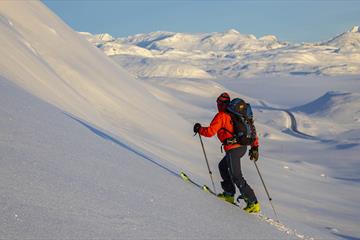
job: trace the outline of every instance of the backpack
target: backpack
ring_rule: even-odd
[[[256,130],[254,125],[253,114],[250,104],[245,102],[244,100],[239,98],[235,98],[228,104],[227,110],[230,114],[234,129],[232,141],[237,141],[235,142],[244,145],[252,145],[256,139]]]

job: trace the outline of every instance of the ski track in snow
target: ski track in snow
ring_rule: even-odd
[[[259,214],[255,214],[261,221],[265,221],[267,223],[271,225],[280,231],[285,233],[291,236],[294,236],[300,239],[307,240],[314,240],[315,238],[298,233],[298,231],[294,229],[292,229],[283,224],[284,223],[279,222],[260,213]]]

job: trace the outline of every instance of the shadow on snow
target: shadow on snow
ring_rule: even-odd
[[[129,151],[139,156],[144,159],[161,168],[174,175],[178,176],[178,173],[165,166],[162,165],[148,156],[141,152],[136,150],[130,146],[120,141],[100,130],[77,118],[68,114],[69,113],[64,113],[65,115],[79,123],[98,136],[119,146],[124,148]]]

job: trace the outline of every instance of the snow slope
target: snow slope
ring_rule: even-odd
[[[344,89],[349,88],[360,93],[358,79],[318,79],[297,77],[278,81],[271,79],[240,79],[218,82],[201,80],[169,79],[143,79],[150,82],[157,91],[170,92],[170,95],[161,95],[160,100],[168,104],[178,111],[180,115],[192,121],[208,124],[215,111],[214,99],[208,98],[206,93],[217,88],[219,92],[224,88],[223,84],[232,90],[230,95],[244,98],[251,101],[255,114],[256,124],[260,138],[261,170],[268,188],[283,221],[298,229],[306,229],[305,233],[320,239],[356,239],[360,234],[357,227],[359,220],[359,204],[357,200],[360,195],[359,175],[360,165],[359,157],[360,150],[359,123],[344,124],[329,116],[325,115],[320,119],[309,114],[300,114],[294,111],[292,106],[294,102],[289,103],[294,98],[298,102],[312,102],[313,96],[317,96],[327,89]],[[272,210],[269,204],[262,185],[252,164],[245,157],[242,162],[245,175],[249,182],[254,185],[255,192],[259,195],[266,214],[273,216]],[[344,111],[351,111],[358,108],[357,93],[351,93],[345,102],[338,101],[333,107],[342,102]],[[243,94],[253,93],[251,89],[255,90],[253,95],[266,96],[267,100],[253,99]],[[326,112],[326,106],[310,104],[310,109]],[[194,104],[199,107],[199,111],[195,112],[188,111],[186,107]],[[221,159],[221,154],[215,152],[210,154],[210,159]],[[295,116],[296,133],[293,129],[291,117],[288,112]],[[277,99],[279,105],[271,104],[271,99]],[[271,89],[279,84],[281,88]],[[209,144],[209,140],[205,139],[205,145]],[[314,233],[314,228],[322,233]],[[211,165],[216,169],[217,165]]]
[[[209,78],[205,75],[174,76],[173,71],[164,71],[159,66],[175,62],[181,65],[187,64],[191,71],[191,66],[208,73],[211,77],[220,79],[227,78],[250,77],[267,75],[284,76],[294,75],[337,76],[347,74],[360,74],[360,47],[359,43],[360,35],[359,28],[355,25],[351,30],[343,33],[328,41],[320,43],[307,43],[293,44],[280,41],[274,36],[270,35],[257,38],[253,35],[242,34],[233,29],[222,33],[186,33],[156,32],[145,34],[139,34],[125,38],[115,38],[111,37],[109,41],[99,40],[99,35],[92,36],[88,32],[86,38],[100,48],[108,55],[113,56],[123,66],[132,65],[131,72],[142,77],[155,77],[168,75],[168,77]],[[121,50],[129,46],[137,48],[133,52]],[[158,67],[158,72],[153,70],[154,65]],[[156,62],[148,65],[147,61]]]
[[[0,230],[2,238],[39,239],[53,238],[57,239],[122,238],[153,238],[160,239],[179,238],[236,238],[240,236],[249,239],[264,239],[271,236],[277,239],[292,238],[273,227],[227,205],[184,183],[176,174],[181,168],[190,172],[199,172],[196,178],[201,178],[201,171],[197,171],[200,158],[191,133],[191,125],[148,92],[145,86],[124,71],[99,51],[81,38],[38,1],[23,2],[2,2],[0,6],[1,56],[0,69],[1,75],[0,79],[1,179],[0,183],[1,199]],[[243,223],[243,228],[236,224],[229,224],[229,220]]]
[[[35,95],[71,114],[75,115],[105,129],[115,133],[138,149],[143,148],[152,152],[161,154],[166,159],[172,159],[172,163],[182,163],[195,159],[195,155],[183,155],[185,151],[196,152],[195,141],[191,137],[191,124],[185,121],[145,90],[145,85],[129,74],[98,50],[92,46],[39,3],[27,4],[20,2],[15,3],[5,2],[1,4],[2,14],[0,29],[2,33],[0,39],[2,45],[0,52],[3,57],[0,63],[0,71],[5,78],[10,79]],[[187,131],[178,131],[174,129],[174,125],[181,129],[187,129]],[[44,13],[36,15],[36,10]],[[178,145],[176,149],[172,148],[173,145]],[[32,27],[36,25],[36,32]],[[186,145],[193,142],[193,146]]]
[[[186,239],[190,238],[215,239],[224,238],[265,239],[269,237],[279,239],[288,239],[287,235],[262,222],[251,216],[224,204],[187,184],[167,170],[154,164],[148,157],[143,156],[107,132],[40,100],[18,88],[1,77],[0,82],[0,117],[1,181],[0,236],[5,239],[87,239],[100,238],[129,239]],[[229,224],[229,220],[244,224]]]
[[[288,112],[295,106],[303,105],[333,89],[335,82],[304,78],[278,79],[271,82],[266,79],[255,80],[241,79],[218,81],[207,79],[168,77],[157,78],[147,77],[140,82],[131,68],[132,61],[144,61],[150,69],[169,60],[175,67],[180,55],[190,57],[182,64],[203,70],[213,76],[212,65],[224,66],[242,54],[232,50],[227,53],[148,49],[128,42],[124,49],[131,45],[138,50],[136,54],[140,56],[143,48],[150,57],[156,52],[155,63],[137,56],[131,56],[121,59],[135,75],[129,73],[89,43],[83,36],[77,34],[39,2],[4,2],[0,4],[0,74],[0,146],[1,150],[0,199],[0,231],[3,238],[93,238],[220,239],[293,239],[297,238],[336,239],[357,239],[360,235],[358,227],[359,217],[359,153],[358,124],[346,125],[346,131],[341,131],[342,139],[335,139],[336,134],[327,134],[325,139],[322,127],[311,139],[295,133]],[[183,169],[198,182],[211,185],[199,143],[192,135],[193,122],[208,124],[214,113],[216,96],[223,91],[245,98],[253,105],[261,144],[259,166],[281,220],[288,228],[280,229],[223,203],[188,184],[184,184],[176,174]],[[262,205],[262,211],[266,216],[275,217],[253,164],[244,156],[242,166],[246,178],[254,189]],[[222,156],[217,139],[204,139],[217,190],[221,189],[217,163]],[[239,33],[232,31],[215,35],[213,48],[228,46],[223,42],[228,35],[238,37]],[[335,85],[342,91],[346,85],[354,93],[359,92],[358,78]],[[109,35],[97,36],[101,44],[123,44]],[[355,93],[345,106],[356,109],[357,99]],[[159,41],[172,36],[172,33],[154,35],[152,40]],[[257,44],[260,40],[248,35],[245,39]],[[296,112],[296,120],[301,132],[303,125]],[[277,41],[275,37],[267,36],[263,41]],[[333,127],[342,127],[341,123],[332,120]],[[311,120],[315,119],[311,114],[303,113]],[[217,58],[227,57],[220,63]],[[274,84],[282,87],[274,89]]]

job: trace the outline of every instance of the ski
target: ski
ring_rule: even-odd
[[[179,174],[180,176],[183,180],[192,184],[206,192],[207,192],[215,196],[216,196],[215,192],[214,192],[206,185],[201,185],[195,182],[190,178],[183,172],[182,172]]]
[[[263,221],[276,228],[280,231],[286,233],[286,234],[295,236],[302,240],[304,239],[313,240],[313,238],[300,234],[297,231],[290,228],[283,224],[278,221],[268,217],[261,213],[252,213],[250,214],[256,216],[259,220]],[[210,189],[207,185],[202,185],[194,181],[183,172],[180,172],[179,176],[186,182],[193,184],[193,185],[202,190],[213,195],[213,196],[217,197],[217,194]],[[242,209],[242,207],[236,203],[232,203],[226,202],[241,209]]]
[[[217,194],[206,185],[202,185],[194,181],[183,172],[180,172],[180,176],[183,180],[192,184],[200,189],[201,189],[206,192],[209,193],[218,198]],[[237,207],[241,209],[243,208],[237,203],[235,202],[229,202],[219,198],[219,200],[223,201],[227,203]],[[260,214],[258,213],[250,213],[253,214]]]
[[[204,191],[211,194],[216,197],[218,198],[217,194],[206,185],[202,185],[194,181],[190,178],[183,172],[182,171],[179,175],[183,180],[192,184]],[[240,207],[239,205],[234,202],[235,203],[229,203],[231,202],[223,201],[225,202],[235,206]]]

